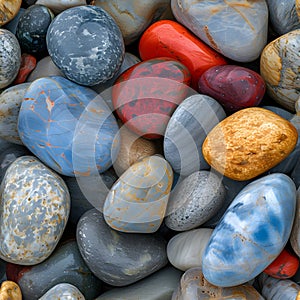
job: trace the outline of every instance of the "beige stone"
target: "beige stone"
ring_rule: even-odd
[[[1,284],[0,293],[0,300],[22,300],[22,294],[20,288],[15,282],[11,281],[5,281]]]

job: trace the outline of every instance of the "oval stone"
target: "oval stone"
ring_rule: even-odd
[[[206,0],[202,1],[182,0],[172,0],[171,3],[173,14],[178,21],[192,31],[197,36],[207,44],[225,56],[233,60],[241,62],[249,62],[258,58],[267,41],[268,25],[268,8],[265,0],[247,1],[249,0],[231,1],[226,1],[220,0],[214,1]]]
[[[76,84],[62,77],[56,76],[37,79],[34,81],[28,89],[24,97],[18,119],[18,130],[21,140],[28,148],[33,153],[41,160],[50,167],[59,173],[68,176],[82,175],[86,176],[94,173],[103,172],[112,166],[112,162],[116,157],[119,148],[118,127],[117,123],[112,113],[101,97],[96,97],[97,93],[90,89]]]
[[[298,99],[300,95],[299,71],[300,65],[300,58],[298,50],[300,46],[300,29],[289,32],[279,37],[268,44],[262,51],[260,61],[260,73],[266,83],[268,93],[271,97],[273,99],[285,108],[292,111],[295,111],[295,103]]]
[[[208,133],[222,120],[226,117],[224,110],[218,102],[209,96],[196,94],[186,98],[178,107],[172,115],[167,126],[164,137],[164,155],[166,159],[171,165],[174,171],[179,174],[185,176],[191,175],[194,172],[205,169],[210,169],[202,154],[202,145]]]
[[[16,16],[20,9],[22,2],[22,0],[3,0],[1,1],[0,2],[0,26],[2,26],[10,21]]]
[[[208,46],[182,25],[172,20],[161,20],[153,24],[146,29],[141,38],[139,44],[139,54],[143,60],[147,60],[159,57],[167,57],[178,60],[188,68],[192,76],[192,87],[196,90],[198,81],[203,72],[213,66],[226,64],[226,60],[214,50]],[[175,39],[177,43],[173,43]]]
[[[116,81],[112,91],[112,99],[115,110],[122,122],[132,131],[141,136],[151,139],[160,138],[164,133],[171,114],[173,113],[177,106],[186,96],[191,78],[190,73],[186,67],[178,61],[168,58],[159,58],[141,62],[133,66],[123,73]]]
[[[69,8],[76,6],[86,5],[87,3],[92,1],[82,0],[40,0],[36,0],[38,1],[34,1],[36,5],[37,4],[46,6],[50,9],[56,14],[58,14],[63,11]]]
[[[53,287],[44,294],[39,300],[85,300],[85,298],[82,293],[78,290],[78,288],[73,285],[66,283],[60,283]]]
[[[48,51],[53,61],[60,69],[67,78],[79,84],[90,86],[109,80],[118,70],[121,65],[125,52],[123,39],[120,30],[111,16],[104,10],[99,7],[93,6],[79,6],[77,7],[69,8],[58,15],[49,27],[46,38]]]
[[[199,92],[210,96],[218,101],[225,109],[225,110],[230,112],[239,110],[247,107],[258,106],[263,98],[266,89],[264,81],[260,75],[250,69],[234,65],[226,65],[220,66],[213,67],[204,72],[200,78],[198,84],[199,88]]]
[[[62,179],[55,173],[46,167],[34,157],[30,156],[22,156],[14,161],[7,170],[1,185],[0,234],[2,242],[0,246],[0,257],[6,261],[23,265],[32,265],[37,264],[45,260],[52,253],[64,231],[69,216],[70,208],[70,198],[68,190]]]
[[[121,176],[113,186],[109,192],[104,203],[103,212],[105,220],[109,226],[116,230],[124,232],[151,233],[157,231],[161,224],[165,215],[172,184],[173,180],[173,172],[171,166],[159,155],[146,157],[133,165],[124,173]]]
[[[202,264],[204,277],[212,284],[225,287],[238,285],[246,282],[254,278],[266,268],[280,254],[287,242],[290,234],[295,213],[296,199],[296,190],[295,185],[291,179],[286,175],[278,173],[265,176],[250,183],[238,194],[229,207],[218,225],[214,230],[203,256]]]
[[[241,110],[233,114],[222,121],[212,129],[203,143],[202,149],[204,158],[214,169],[228,177],[235,180],[246,180],[251,179],[267,171],[279,163],[289,155],[296,146],[298,135],[296,128],[288,121],[268,110],[256,107]]]
[[[0,299],[3,300],[22,300],[22,293],[19,286],[14,282],[12,281],[3,281],[0,288]]]
[[[112,229],[106,224],[102,214],[97,209],[92,209],[84,214],[79,221],[77,227],[77,242],[82,256],[92,272],[100,279],[109,284],[115,286],[123,286],[131,284],[155,272],[163,267],[167,264],[166,246],[164,240],[158,236],[154,235],[138,234],[129,234],[118,232]]]

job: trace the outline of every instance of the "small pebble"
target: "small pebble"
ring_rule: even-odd
[[[22,294],[20,288],[15,282],[11,281],[3,281],[0,288],[0,300],[22,300]]]
[[[39,300],[85,300],[85,298],[81,292],[73,285],[66,283],[60,283],[53,287],[44,294]]]
[[[0,26],[2,26],[10,21],[16,16],[20,9],[22,2],[22,0],[1,0],[0,3]]]
[[[18,74],[13,83],[15,85],[19,84],[24,83],[29,75],[36,66],[36,58],[32,55],[24,53],[21,56],[21,65]]]

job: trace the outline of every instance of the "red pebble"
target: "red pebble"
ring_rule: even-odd
[[[266,88],[264,81],[260,75],[254,71],[246,68],[234,65],[225,65],[223,66],[216,66],[209,69],[203,73],[199,80],[199,92],[211,96],[221,104],[227,112],[232,112],[249,107],[258,106],[264,96]]]
[[[169,58],[158,58],[136,64],[120,75],[112,89],[112,99],[113,105],[121,121],[131,130],[139,135],[150,139],[154,139],[162,137],[164,133],[171,114],[173,113],[179,103],[186,97],[191,79],[190,71],[184,65],[179,62]]]
[[[226,60],[218,53],[203,42],[192,33],[179,23],[169,20],[161,20],[151,25],[143,34],[140,40],[139,47],[139,54],[143,61],[157,57],[169,57],[178,60],[188,68],[192,76],[192,88],[197,89],[198,81],[203,72],[213,66],[227,64]]]
[[[33,56],[29,54],[23,53],[21,57],[21,66],[20,68],[17,76],[13,83],[14,85],[24,83],[31,72],[35,69],[36,65],[36,58]]]
[[[280,254],[264,271],[264,273],[268,274],[270,276],[275,278],[282,279],[290,278],[295,275],[299,267],[299,258],[295,255],[284,249]]]

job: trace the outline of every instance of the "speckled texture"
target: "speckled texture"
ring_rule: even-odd
[[[3,241],[0,246],[0,257],[6,261],[23,265],[32,265],[40,263],[50,256],[57,244],[65,228],[69,216],[70,208],[70,197],[66,186],[62,179],[56,174],[46,167],[34,157],[30,156],[23,156],[14,161],[8,168],[1,184],[0,229],[1,227],[0,239]]]
[[[290,234],[295,213],[296,201],[296,189],[292,180],[288,176],[278,173],[266,176],[252,182],[248,185],[238,194],[229,207],[218,225],[214,230],[203,256],[202,264],[204,277],[212,284],[225,287],[238,285],[246,282],[254,278],[260,273],[280,254],[287,242]]]
[[[79,221],[77,227],[77,242],[82,256],[93,273],[99,278],[110,285],[117,286],[124,286],[135,282],[159,270],[167,264],[167,259],[164,240],[159,237],[154,235],[138,234],[128,234],[117,232],[109,227],[105,222],[102,214],[94,208],[84,214]]]
[[[4,88],[11,84],[17,75],[21,64],[21,51],[19,43],[17,39],[14,34],[9,31],[5,29],[0,29],[0,63],[1,67],[0,72],[0,88]]]
[[[13,86],[3,91],[0,96],[0,137],[12,143],[21,145],[23,144],[19,136],[17,127],[18,117],[21,105],[25,94],[30,84],[28,83],[24,83],[17,85]]]
[[[54,62],[61,70],[67,78],[79,84],[91,86],[109,80],[118,70],[122,63],[125,51],[123,39],[120,30],[110,15],[101,8],[94,6],[78,6],[64,11],[56,17],[49,27],[47,34],[47,47],[50,55]]]
[[[188,97],[180,104],[171,117],[167,126],[164,137],[164,155],[166,159],[171,165],[175,172],[185,176],[189,175],[196,171],[207,169],[210,169],[202,154],[202,145],[204,140],[213,127],[226,117],[224,110],[218,102],[209,96],[199,94]]]
[[[94,299],[101,293],[102,286],[102,282],[93,275],[83,260],[78,249],[76,241],[67,241],[59,246],[51,256],[45,261],[32,267],[24,267],[8,263],[7,268],[7,277],[18,284],[22,290],[23,300],[27,300],[38,299],[44,295],[47,291],[56,285],[62,283],[68,283],[77,287],[87,300]]]
[[[296,29],[300,29],[300,0],[267,0],[269,12],[270,21],[274,30],[280,35],[282,35]]]
[[[258,58],[267,41],[268,19],[268,8],[265,0],[248,1],[248,0],[233,1],[213,0],[196,1],[188,0],[172,0],[171,3],[173,13],[176,19],[190,30],[202,40],[217,51],[230,59],[241,62],[249,62]]]
[[[51,9],[55,14],[58,14],[63,11],[69,8],[82,5],[86,5],[87,4],[87,0],[38,0],[34,3],[37,4],[44,5]]]
[[[157,231],[161,224],[165,215],[172,184],[173,180],[173,172],[169,163],[160,156],[155,155],[144,158],[130,167],[126,172],[122,174],[118,181],[112,187],[104,203],[103,212],[105,220],[109,226],[116,230],[124,232],[149,233]]]
[[[264,49],[261,55],[260,62],[260,73],[266,83],[268,94],[277,102],[284,107],[292,111],[295,111],[295,103],[300,95],[299,89],[300,87],[299,78],[300,58],[299,54],[300,42],[300,29],[298,29],[281,36],[268,44]]]
[[[22,294],[20,288],[15,282],[11,281],[5,281],[3,282],[2,282],[0,290],[0,300],[22,300]]]
[[[119,150],[118,127],[116,120],[103,100],[92,90],[78,85],[62,77],[55,76],[35,80],[28,89],[24,97],[19,115],[18,124],[18,131],[22,141],[39,159],[59,173],[68,176],[83,175],[87,176],[92,172],[102,172],[108,169],[111,165]],[[96,163],[96,171],[92,171],[92,164]],[[76,127],[80,123],[80,128]],[[91,151],[91,145],[94,146]],[[82,144],[85,145],[83,150]]]
[[[203,252],[214,229],[204,228],[200,228],[185,232],[179,233],[169,240],[167,247],[167,255],[170,262],[173,266],[183,271],[196,267],[201,267],[202,263],[202,258]]]
[[[0,26],[2,26],[10,21],[16,16],[20,9],[22,2],[22,0],[1,0],[0,3]]]
[[[170,197],[168,205],[167,216],[165,219],[165,223],[171,230],[182,231],[189,230],[197,227],[201,225],[211,218],[221,207],[225,198],[225,189],[222,183],[222,178],[210,171],[197,171],[186,178],[178,185],[176,187]]]
[[[78,290],[78,288],[73,285],[66,283],[61,283],[53,287],[44,294],[39,300],[85,300],[85,298],[82,293]]]

